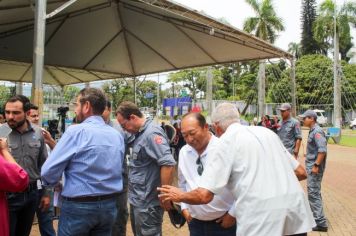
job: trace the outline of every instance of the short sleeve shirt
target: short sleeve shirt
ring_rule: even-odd
[[[325,134],[321,127],[317,124],[316,124],[310,129],[307,142],[306,167],[311,168],[315,162],[317,157],[318,153],[327,153],[327,143]],[[325,167],[325,161],[323,163],[319,163],[321,164],[321,172]]]
[[[297,140],[298,139],[302,139],[302,137],[300,125],[299,121],[293,118],[289,118],[288,120],[284,121],[280,121],[280,126],[277,130],[277,133],[283,144],[288,151],[292,154],[293,154],[295,148],[295,144]]]
[[[152,120],[147,120],[141,130],[136,134],[133,142],[129,144],[130,148],[129,163],[129,187],[128,185],[129,193],[128,195],[129,203],[137,207],[159,206],[159,201],[158,196],[157,187],[161,185],[160,174],[160,170],[161,166],[174,166],[176,163],[172,155],[166,134],[164,132],[161,127],[153,123]]]

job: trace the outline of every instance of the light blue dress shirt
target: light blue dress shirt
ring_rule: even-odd
[[[70,126],[63,135],[42,167],[41,174],[44,184],[51,185],[58,183],[64,173],[65,180],[62,195],[66,197],[95,196],[110,194],[118,192],[122,190],[122,166],[124,155],[124,141],[122,135],[116,130],[105,123],[101,116],[91,116],[84,120],[81,124]]]

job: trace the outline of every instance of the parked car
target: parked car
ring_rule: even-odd
[[[355,130],[356,130],[356,118],[354,118],[350,123],[350,129]]]
[[[317,115],[317,123],[321,126],[326,126],[328,122],[328,120],[326,116],[325,115],[325,111],[323,110],[316,109],[312,110],[315,111]],[[304,123],[303,119],[300,114],[299,116],[297,116],[298,119],[302,127],[304,124],[302,123]]]
[[[327,117],[325,116],[325,112],[324,110],[314,109],[316,110],[312,110],[316,112],[317,116],[317,122],[320,126],[324,126],[327,125],[328,121]]]

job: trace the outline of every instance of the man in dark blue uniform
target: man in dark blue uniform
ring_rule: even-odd
[[[163,209],[170,209],[170,203],[163,204],[158,198],[157,187],[167,184],[171,184],[175,161],[171,153],[170,147],[166,135],[160,126],[156,124],[151,120],[145,118],[137,106],[131,102],[122,102],[116,110],[117,120],[123,129],[130,133],[135,135],[134,141],[130,143],[128,190],[128,198],[130,205],[130,215],[132,228],[135,236],[158,236],[162,235],[162,231]]]
[[[327,143],[324,131],[321,128],[316,122],[317,118],[317,114],[311,110],[307,110],[302,116],[304,121],[304,125],[310,128],[307,144],[307,151],[305,163],[307,171],[307,185],[308,197],[311,209],[313,213],[317,226],[313,228],[313,231],[318,231],[327,232],[328,229],[327,220],[324,214],[322,202],[321,191],[321,183],[323,175],[325,168],[327,152]]]

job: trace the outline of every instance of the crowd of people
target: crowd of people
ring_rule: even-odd
[[[75,104],[76,124],[69,127],[58,140],[54,140],[49,132],[39,126],[39,109],[24,96],[17,95],[7,100],[4,107],[6,123],[2,124],[3,133],[9,132],[0,139],[0,236],[25,236],[30,234],[36,213],[41,235],[79,236],[84,235],[126,235],[126,225],[129,217],[134,236],[162,236],[163,213],[172,209],[172,203],[181,203],[181,215],[187,220],[190,236],[251,235],[305,235],[311,230],[327,232],[328,228],[321,198],[321,183],[325,167],[327,152],[325,136],[321,128],[317,125],[315,112],[309,110],[303,114],[304,124],[310,128],[305,165],[301,165],[298,158],[302,137],[299,122],[290,115],[290,104],[283,104],[280,108],[282,120],[274,124],[274,131],[265,127],[241,125],[238,111],[234,105],[226,103],[217,106],[211,117],[213,124],[209,124],[201,113],[188,113],[174,123],[175,137],[169,139],[164,127],[150,119],[146,119],[136,104],[126,101],[118,104],[115,114],[116,122],[111,121],[112,105],[100,89],[86,88],[79,92]],[[53,226],[53,192],[60,193],[60,213],[57,233]],[[176,165],[178,170],[178,188],[172,185]],[[307,179],[307,197],[298,181]]]

